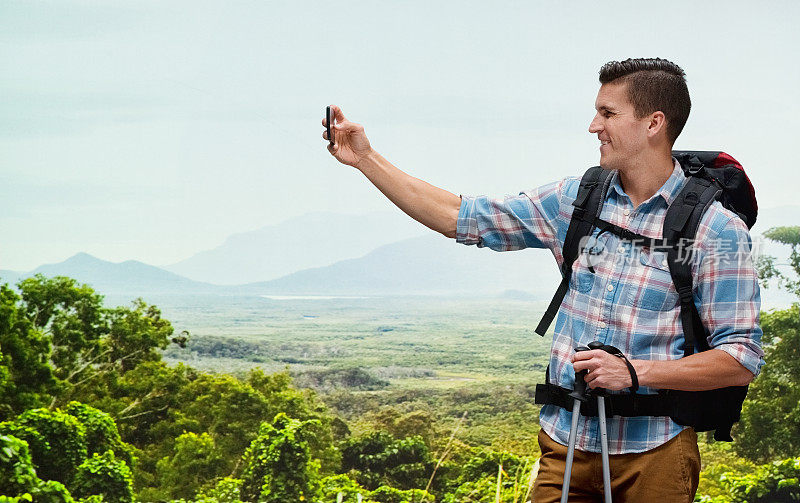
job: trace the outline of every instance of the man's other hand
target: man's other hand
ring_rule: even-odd
[[[342,163],[358,168],[358,164],[370,154],[372,150],[369,142],[366,136],[362,125],[349,121],[345,117],[341,109],[337,106],[331,104],[331,109],[335,117],[333,128],[334,144],[327,147],[330,153],[338,160]],[[328,140],[327,130],[322,133],[323,139]],[[327,127],[327,120],[323,118],[322,123],[323,127]]]
[[[601,388],[609,390],[621,390],[630,387],[632,384],[630,374],[627,367],[622,359],[610,354],[603,350],[597,349],[588,351],[581,351],[574,353],[572,358],[575,371],[587,370],[588,372],[584,379],[589,387],[593,389],[597,388]]]

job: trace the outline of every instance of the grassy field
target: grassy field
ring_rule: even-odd
[[[358,433],[375,427],[374,419],[382,414],[410,414],[422,412],[431,418],[431,429],[444,432],[466,413],[460,440],[470,445],[490,447],[526,455],[537,452],[535,436],[538,431],[538,407],[532,404],[535,384],[542,381],[551,339],[532,333],[545,307],[544,303],[501,299],[448,298],[426,297],[294,299],[182,297],[147,300],[158,305],[177,330],[189,330],[192,340],[185,350],[173,346],[164,353],[168,363],[184,362],[199,369],[239,374],[258,366],[269,372],[289,370],[298,386],[315,389],[324,402]]]
[[[551,339],[534,335],[533,329],[543,311],[542,303],[497,299],[457,299],[432,297],[291,299],[208,297],[184,298],[154,300],[178,331],[189,330],[193,341],[186,350],[171,348],[166,355],[171,360],[184,361],[202,369],[223,371],[242,370],[255,366],[270,370],[282,370],[288,365],[292,372],[341,368],[362,368],[387,381],[393,386],[419,386],[420,379],[432,386],[498,378],[520,381],[541,379]]]

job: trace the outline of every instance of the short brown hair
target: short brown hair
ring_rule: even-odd
[[[599,73],[599,79],[602,84],[618,81],[627,83],[627,94],[638,119],[657,111],[662,111],[666,118],[666,134],[672,145],[681,132],[688,118],[692,106],[685,78],[685,72],[676,64],[662,58],[636,58],[623,61],[611,61],[602,66]]]

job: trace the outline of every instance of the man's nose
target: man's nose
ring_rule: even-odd
[[[590,124],[589,127],[588,131],[591,133],[596,133],[602,130],[602,128],[597,118],[598,117],[595,117]]]

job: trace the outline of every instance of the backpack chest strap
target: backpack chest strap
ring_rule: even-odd
[[[672,246],[666,239],[658,238],[651,238],[624,228],[612,223],[599,218],[598,216],[594,216],[591,220],[592,225],[600,230],[600,233],[605,232],[610,232],[620,237],[621,239],[629,241],[639,246],[652,248],[665,249]]]

